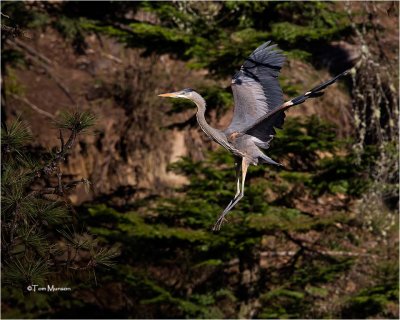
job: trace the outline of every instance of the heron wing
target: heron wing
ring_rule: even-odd
[[[255,50],[245,61],[240,70],[232,79],[232,89],[235,103],[233,119],[231,123],[225,131],[228,135],[234,132],[242,132],[243,129],[251,127],[257,120],[280,106],[284,102],[282,90],[277,79],[280,70],[284,62],[285,58],[280,50],[275,50],[276,45],[270,45],[270,42],[266,42]],[[264,142],[270,141],[275,132],[274,127],[282,127],[285,115],[284,112],[279,112],[262,126],[258,126],[246,133],[249,134]]]

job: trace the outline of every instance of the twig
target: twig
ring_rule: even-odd
[[[84,184],[88,183],[88,179],[82,178],[83,179],[73,181],[68,183],[64,186],[64,190],[68,191],[69,190],[73,189],[74,188],[79,184]]]
[[[43,110],[35,105],[25,98],[19,96],[15,94],[11,93],[10,95],[15,99],[23,102],[33,109],[35,111],[38,113],[51,119],[55,119],[55,116],[52,114],[48,112]]]
[[[96,266],[96,262],[92,259],[90,259],[87,264],[86,266],[72,267],[73,266],[69,267],[69,268],[73,270],[88,270],[94,268]],[[74,260],[73,258],[72,260]]]
[[[119,64],[122,64],[123,62],[122,60],[112,55],[105,52],[101,51],[101,55]]]
[[[319,246],[314,243],[318,241],[317,239],[315,242],[308,241],[303,239],[298,239],[294,237],[287,231],[283,231],[282,233],[291,241],[293,242],[300,247],[300,250],[295,253],[294,257],[298,258],[298,255],[300,255],[304,252],[308,252],[312,254],[317,254],[324,255],[324,251],[322,248],[318,248],[318,247]],[[304,243],[308,242],[308,244],[307,245]]]
[[[62,183],[62,173],[59,167],[58,168],[57,172],[56,176],[57,174],[58,184],[58,193],[59,195],[63,195],[64,193],[64,189]]]
[[[19,205],[18,203],[14,212],[14,217],[11,225],[10,236],[10,248],[13,244],[14,240],[14,233],[17,227],[17,223],[19,212]]]
[[[331,256],[346,256],[359,257],[366,256],[371,257],[375,257],[378,255],[366,253],[349,252],[341,251],[321,250],[319,250],[318,253]],[[297,253],[297,251],[265,251],[260,253],[260,257],[264,257],[287,256],[295,256]]]
[[[76,130],[72,130],[71,134],[66,144],[64,146],[64,139],[62,138],[61,142],[62,146],[60,151],[56,153],[56,155],[52,161],[46,165],[41,169],[37,170],[36,172],[38,176],[41,176],[41,172],[45,175],[49,175],[53,173],[58,167],[58,163],[65,160],[65,156],[69,153],[71,148],[74,143],[77,136]]]
[[[60,180],[61,176],[61,175],[57,174],[58,179],[58,183],[57,187],[49,187],[38,190],[33,191],[28,195],[32,196],[43,195],[48,195],[52,194],[60,196],[63,196],[66,192],[71,190],[81,183],[84,184],[88,183],[88,180],[84,178],[77,180],[72,181],[64,185],[62,185],[62,181]]]
[[[60,128],[59,133],[60,137],[59,135],[61,145],[60,152],[63,152],[64,150],[64,145],[65,147],[63,135],[62,132],[62,131]]]

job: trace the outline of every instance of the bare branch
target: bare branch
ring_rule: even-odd
[[[58,167],[59,163],[65,160],[65,156],[69,153],[76,139],[77,135],[76,131],[72,130],[69,138],[66,144],[64,144],[64,140],[62,137],[61,143],[61,147],[60,151],[56,153],[56,155],[52,161],[46,165],[41,169],[37,170],[36,172],[38,176],[41,176],[41,174],[48,175],[52,174]]]
[[[122,64],[123,62],[122,60],[108,53],[101,51],[101,55],[119,64]]]
[[[62,173],[59,167],[58,168],[57,172],[58,186],[58,193],[59,195],[63,195],[64,193],[62,182]]]
[[[63,152],[64,150],[65,145],[64,140],[63,133],[62,135],[62,131],[60,128],[59,132],[59,136],[61,145],[60,152]]]
[[[40,54],[40,58],[33,50],[32,52],[33,49],[28,50],[26,45],[22,46],[18,45],[23,42],[21,42],[17,44],[15,41],[7,40],[6,43],[8,44],[12,47],[17,50],[21,50],[21,49],[26,52],[31,60],[42,68],[43,68],[46,73],[53,79],[56,84],[64,93],[74,105],[76,105],[76,101],[75,100],[72,96],[69,90],[58,78],[50,69],[47,64],[40,60],[46,59],[49,60]],[[50,62],[50,64],[54,64],[52,63]]]
[[[30,54],[38,58],[44,62],[50,65],[54,65],[55,63],[45,56],[37,51],[32,47],[22,41],[18,39],[14,39],[13,42],[18,46],[29,53]]]
[[[62,184],[61,178],[62,174],[57,173],[58,180],[58,184],[57,187],[49,187],[38,190],[35,190],[30,193],[29,196],[46,195],[50,195],[50,194],[59,196],[63,196],[68,192],[72,190],[78,186],[80,184],[85,184],[89,183],[88,179],[83,178],[79,180],[75,180],[63,185]]]
[[[318,250],[318,254],[333,256],[340,256],[361,257],[377,257],[376,255],[367,253],[351,252],[340,251],[326,250]],[[287,256],[294,256],[299,252],[295,251],[265,251],[260,253],[260,257],[268,257]]]
[[[15,99],[23,102],[26,104],[35,111],[40,114],[51,119],[55,119],[55,116],[52,114],[48,112],[43,110],[25,98],[19,96],[15,94],[11,93],[10,95]]]

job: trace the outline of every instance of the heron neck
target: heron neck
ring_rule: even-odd
[[[206,104],[204,99],[200,96],[195,99],[194,101],[197,106],[197,111],[196,116],[198,123],[201,128],[209,137],[213,138],[213,133],[216,129],[210,126],[207,122],[205,118]]]

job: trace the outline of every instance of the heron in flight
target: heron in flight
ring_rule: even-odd
[[[238,72],[234,76],[231,83],[234,99],[234,114],[230,124],[224,131],[214,128],[208,124],[205,118],[206,103],[202,96],[192,89],[187,88],[176,92],[160,94],[160,97],[182,98],[191,100],[197,107],[196,117],[199,125],[206,135],[232,153],[235,157],[237,191],[234,197],[219,217],[212,230],[219,230],[227,214],[243,198],[246,175],[249,165],[255,165],[265,163],[280,166],[282,165],[269,157],[260,149],[268,149],[271,141],[276,133],[274,128],[282,128],[286,110],[305,101],[309,98],[319,97],[323,94],[323,90],[349,71],[346,71],[291,100],[284,102],[282,90],[277,79],[285,58],[281,51],[276,49],[276,45],[270,45],[270,40],[257,48],[245,61]]]

